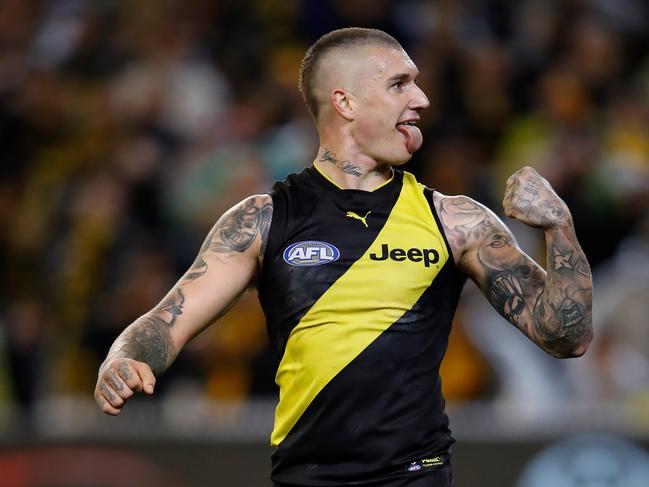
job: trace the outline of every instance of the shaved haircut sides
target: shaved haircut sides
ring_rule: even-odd
[[[361,46],[385,46],[403,50],[401,45],[395,38],[383,31],[375,29],[353,27],[335,30],[319,38],[307,51],[301,63],[299,74],[299,88],[308,109],[316,122],[319,114],[320,102],[315,95],[315,85],[319,68],[327,54],[337,49]]]

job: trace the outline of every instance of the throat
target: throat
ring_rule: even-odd
[[[324,148],[319,151],[319,157],[314,161],[313,166],[318,172],[332,183],[341,189],[352,189],[368,191],[373,191],[384,184],[391,179],[393,175],[393,171],[390,165],[386,163],[363,164],[347,159],[339,158],[335,153],[328,149]]]

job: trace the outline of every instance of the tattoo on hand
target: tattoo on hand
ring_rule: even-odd
[[[127,363],[121,362],[118,367],[118,372],[120,376],[124,381],[128,381],[131,377],[131,373],[129,365]]]
[[[102,383],[100,386],[100,390],[108,400],[109,401],[114,401],[115,397],[112,392],[108,389],[106,385]]]
[[[564,208],[565,205],[551,189],[545,188],[541,181],[534,179],[530,179],[525,182],[520,191],[516,192],[513,187],[509,187],[506,193],[506,200],[511,199],[512,206],[519,212],[526,217],[526,223],[544,228],[557,228],[567,217],[567,212]]]
[[[111,384],[116,391],[118,392],[123,390],[124,386],[123,382],[119,377],[115,371],[111,371]]]

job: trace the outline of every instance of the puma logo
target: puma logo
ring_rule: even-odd
[[[360,216],[356,213],[352,211],[347,211],[346,213],[346,217],[348,217],[360,220],[364,225],[367,229],[368,226],[366,220],[366,219],[372,211],[368,211],[366,215],[363,217]]]

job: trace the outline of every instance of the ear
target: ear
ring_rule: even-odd
[[[349,121],[353,120],[355,118],[354,113],[354,104],[353,95],[349,92],[341,88],[337,88],[332,90],[330,97],[331,102],[336,111],[344,118]]]

